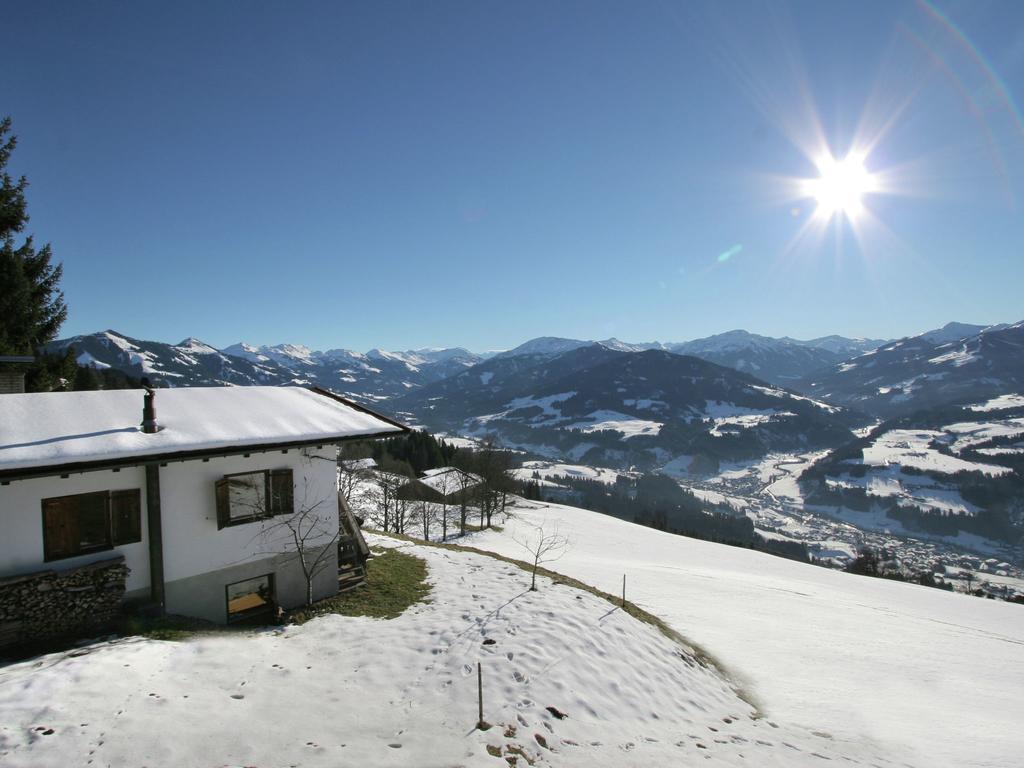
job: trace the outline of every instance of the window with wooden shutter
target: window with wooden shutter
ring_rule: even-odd
[[[72,497],[44,499],[42,505],[44,544],[44,559],[47,561],[69,557],[78,554],[77,550],[78,532],[76,506]]]
[[[216,502],[218,529],[219,530],[231,524],[230,516],[229,487],[229,478],[223,478],[215,482]]]
[[[270,470],[269,475],[269,493],[271,504],[270,515],[290,514],[294,512],[294,494],[293,473],[291,469],[283,469],[281,470]]]
[[[51,561],[110,549],[114,547],[111,492],[102,491],[46,499],[42,499],[42,512],[44,560]],[[130,508],[126,495],[135,495],[135,527],[140,529],[139,516],[139,493],[138,489],[119,493],[127,494],[120,498],[117,505],[119,510]],[[141,541],[141,531],[138,530],[133,541]],[[129,513],[125,522],[129,524],[134,520]]]
[[[112,540],[114,545],[118,545],[141,542],[142,538],[141,529],[141,491],[138,489],[113,491],[110,494],[110,513]]]
[[[292,469],[282,469],[230,474],[216,482],[216,490],[218,529],[248,523],[281,514],[291,514],[294,510],[294,484]]]

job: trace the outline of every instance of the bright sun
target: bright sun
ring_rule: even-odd
[[[852,220],[863,208],[863,197],[877,188],[874,177],[865,169],[862,157],[852,154],[840,161],[829,155],[818,162],[819,178],[806,181],[806,193],[817,201],[817,215],[825,219],[841,214]]]

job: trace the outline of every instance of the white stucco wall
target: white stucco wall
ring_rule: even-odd
[[[117,472],[107,471],[73,474],[66,478],[57,476],[29,480],[13,481],[8,485],[0,485],[0,577],[51,569],[56,570],[68,569],[109,558],[117,553],[123,555],[130,571],[126,586],[127,591],[149,588],[149,572],[148,533],[144,468],[132,467]],[[140,489],[142,542],[116,547],[112,549],[75,557],[45,562],[44,557],[42,510],[42,499],[75,494],[126,489]]]
[[[128,591],[149,588],[148,533],[144,468],[134,467],[115,472],[105,471],[14,481],[0,488],[0,577],[51,569],[71,568],[122,554],[131,570],[126,587]],[[275,541],[260,533],[273,521],[259,521],[217,529],[215,482],[227,474],[242,472],[289,468],[293,470],[295,507],[319,503],[317,511],[328,523],[328,538],[338,530],[335,447],[328,445],[320,449],[311,448],[250,454],[249,458],[238,456],[170,463],[160,468],[161,502],[165,583],[241,564],[272,558],[274,554],[295,549],[283,535]],[[142,501],[142,542],[81,556],[44,562],[41,499],[78,493],[140,488]]]
[[[319,450],[312,448],[251,454],[248,458],[237,456],[169,464],[160,471],[163,528],[164,574],[168,582],[271,556],[276,552],[294,549],[280,536],[277,541],[268,540],[261,532],[274,521],[259,521],[217,529],[215,482],[229,473],[292,468],[295,485],[294,495],[296,511],[304,503],[321,503],[316,512],[330,521],[330,536],[337,531],[336,449],[331,445]]]

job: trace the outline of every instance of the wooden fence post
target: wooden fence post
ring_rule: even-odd
[[[481,663],[477,662],[478,680],[478,723],[477,725],[478,729],[483,730],[485,726],[483,715],[482,683],[482,672]]]

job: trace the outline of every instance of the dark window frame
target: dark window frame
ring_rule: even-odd
[[[68,494],[40,499],[44,562],[52,562],[110,550],[142,541],[141,506],[141,489],[136,488]],[[61,515],[81,515],[86,511],[95,513],[97,509],[87,510],[88,500],[102,504],[102,515],[103,537],[100,543],[85,546],[81,545],[81,532],[76,536],[67,537],[64,542],[57,541],[54,535],[55,530],[65,528],[69,523],[60,519]]]
[[[215,502],[218,530],[234,526],[247,524],[285,514],[292,514],[294,510],[294,474],[291,468],[278,469],[253,470],[226,474],[215,482]],[[232,516],[230,498],[230,478],[255,475],[263,474],[263,496],[267,509],[254,511],[252,514]]]
[[[226,623],[230,624],[241,623],[265,615],[272,615],[278,604],[276,590],[276,576],[275,572],[270,572],[253,576],[233,582],[224,585]],[[237,584],[263,578],[267,578],[269,590],[269,599],[267,603],[256,608],[240,611],[232,614],[231,609],[230,588]]]

